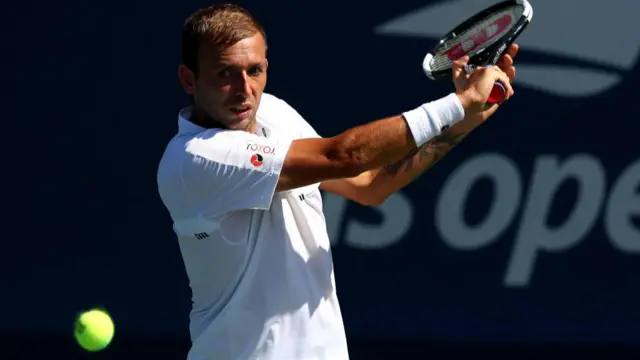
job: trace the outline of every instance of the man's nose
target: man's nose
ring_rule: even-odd
[[[240,95],[244,95],[245,97],[249,95],[251,91],[250,84],[250,78],[246,72],[241,72],[237,77],[234,85],[236,94]]]

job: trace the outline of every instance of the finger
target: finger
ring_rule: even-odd
[[[467,64],[470,58],[468,55],[466,55],[454,61],[454,63],[457,63],[462,65]]]
[[[507,56],[511,57],[512,62],[519,50],[519,45],[515,44],[511,44],[504,55],[502,56],[498,62],[498,65],[502,64],[502,61],[503,63],[505,57]]]
[[[494,66],[494,81],[498,81],[504,86],[506,93],[505,99],[509,99],[514,93],[510,80],[507,74],[498,68]]]
[[[505,100],[510,98],[514,95],[514,91],[512,87],[511,82],[509,78],[506,73],[500,71],[499,76],[499,80],[505,88],[506,92]]]
[[[498,66],[502,71],[507,72],[508,72],[511,67],[512,67],[514,62],[512,57],[509,54],[502,56],[499,62],[498,61]]]
[[[510,80],[510,82],[514,82],[513,81],[515,77],[516,72],[516,68],[515,67],[511,67],[506,73]]]
[[[465,74],[464,70],[464,66],[468,63],[469,59],[468,55],[463,57],[457,60],[452,62],[452,68],[453,78],[456,79],[461,76]]]
[[[497,66],[488,65],[486,66],[478,66],[474,68],[474,72],[469,75],[469,80],[473,82],[482,82],[486,81],[490,79],[495,82],[496,81],[497,73],[500,71]],[[493,66],[496,70],[492,69]]]
[[[517,54],[519,50],[519,45],[515,44],[511,44],[508,50],[507,49],[507,53],[513,60]]]

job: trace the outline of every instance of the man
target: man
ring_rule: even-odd
[[[179,113],[179,133],[169,142],[159,166],[158,181],[160,195],[172,218],[193,293],[190,330],[193,344],[188,356],[189,360],[290,359],[348,360],[347,343],[336,293],[331,254],[319,189],[338,194],[365,205],[377,205],[431,166],[467,134],[496,111],[497,105],[487,109],[485,103],[495,80],[504,83],[510,97],[513,93],[509,80],[516,74],[512,65],[517,45],[502,60],[502,71],[496,67],[480,69],[468,77],[462,70],[467,58],[456,61],[454,75],[455,93],[402,114],[357,127],[331,138],[323,138],[285,101],[263,92],[267,79],[266,38],[263,28],[251,14],[236,5],[216,5],[196,12],[187,21],[183,29],[182,63],[179,67],[179,78],[184,89],[193,99],[193,104]]]

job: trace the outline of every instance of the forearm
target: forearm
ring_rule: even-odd
[[[357,166],[360,172],[377,168],[386,164],[397,161],[402,158],[405,154],[417,148],[416,144],[406,123],[402,116],[393,116],[347,130],[334,138],[335,150],[328,156],[344,158],[340,162],[351,164]]]
[[[420,147],[436,136],[441,134],[443,128],[458,123],[464,117],[464,109],[460,100],[456,94],[451,95],[425,105],[399,116],[395,116],[351,129],[335,137],[334,141],[336,150],[331,156],[342,157],[345,163],[356,164],[357,168],[361,172],[372,169],[401,160],[407,153]]]
[[[366,190],[370,197],[383,199],[407,185],[438,162],[450,151],[478,126],[481,123],[472,119],[465,119],[422,146],[411,150],[400,160],[373,170],[371,172],[371,182]]]

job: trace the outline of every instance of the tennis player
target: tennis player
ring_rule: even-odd
[[[374,121],[329,138],[323,138],[285,101],[263,92],[267,80],[266,37],[263,28],[250,13],[236,5],[216,5],[195,12],[185,23],[182,38],[182,63],[179,67],[179,78],[184,89],[193,98],[193,105],[178,112],[178,133],[168,144],[160,163],[157,178],[160,196],[172,219],[193,294],[190,327],[192,346],[188,356],[189,360],[234,360],[253,359],[276,360],[344,360],[349,358],[344,327],[335,287],[332,259],[319,188],[366,205],[379,204],[436,162],[466,135],[495,112],[497,105],[487,109],[485,104],[495,80],[505,84],[509,97],[514,94],[509,81],[515,74],[513,59],[518,46],[512,47],[502,60],[501,67],[481,68],[468,77],[462,70],[467,58],[456,61],[454,74],[455,92],[398,115]]]

